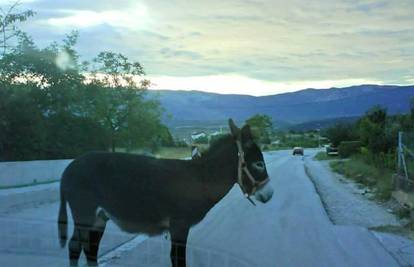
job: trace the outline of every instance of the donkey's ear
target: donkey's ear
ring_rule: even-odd
[[[230,130],[233,137],[237,137],[239,135],[240,131],[240,130],[235,124],[234,122],[230,117],[229,122],[228,120]]]
[[[253,140],[253,137],[250,126],[247,124],[245,124],[242,128],[241,130],[242,140],[249,141],[249,140]]]

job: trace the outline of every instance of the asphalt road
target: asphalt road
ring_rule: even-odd
[[[336,226],[331,223],[311,182],[304,171],[304,162],[300,156],[293,157],[287,150],[265,154],[268,171],[275,191],[272,199],[267,203],[254,206],[244,199],[238,187],[234,186],[230,192],[210,211],[202,222],[191,229],[187,251],[187,260],[190,266],[284,266],[381,266],[390,267],[398,265],[373,234],[364,228],[351,226]],[[67,266],[67,251],[59,247],[57,237],[56,220],[58,204],[54,203],[7,214],[0,214],[0,266]],[[160,236],[147,239],[141,236],[131,240],[134,236],[122,233],[114,225],[110,225],[102,242],[100,262],[102,266],[169,266],[169,242],[167,236]]]

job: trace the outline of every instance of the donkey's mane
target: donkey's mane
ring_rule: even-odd
[[[201,153],[201,157],[195,160],[195,161],[200,162],[204,162],[209,160],[209,159],[217,157],[217,156],[228,157],[228,155],[222,153],[228,146],[233,144],[233,139],[232,135],[228,134],[225,135],[215,140],[211,143],[209,148]]]

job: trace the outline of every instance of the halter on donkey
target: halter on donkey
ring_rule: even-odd
[[[108,219],[113,220],[122,230],[133,233],[143,233],[155,236],[169,230],[171,237],[171,248],[170,257],[174,267],[186,265],[186,245],[190,227],[200,222],[211,208],[233,187],[234,183],[238,183],[244,193],[252,203],[251,196],[264,203],[271,199],[273,193],[260,148],[254,143],[249,126],[238,129],[230,118],[229,123],[231,134],[223,137],[212,144],[209,150],[202,154],[200,158],[193,160],[172,160],[122,153],[95,152],[84,155],[73,161],[64,171],[61,182],[61,202],[58,220],[58,227],[61,246],[65,246],[67,237],[67,218],[66,205],[68,201],[74,222],[74,231],[69,243],[69,258],[72,266],[77,266],[79,257],[82,251],[86,254],[89,266],[96,266],[99,247]]]
[[[241,138],[238,134],[236,137],[235,135],[235,140],[238,150],[238,170],[237,181],[244,194],[244,195],[252,204],[256,206],[256,205],[253,200],[251,200],[250,196],[255,194],[258,188],[262,187],[264,185],[269,182],[269,177],[268,177],[263,180],[259,181],[255,179],[247,167],[241,142]],[[249,177],[249,180],[252,186],[250,192],[248,192],[246,188],[243,184],[243,172],[248,179]],[[260,168],[265,168],[264,163],[262,167]]]

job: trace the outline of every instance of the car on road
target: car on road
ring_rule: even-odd
[[[303,156],[304,154],[304,149],[301,147],[294,147],[293,150],[293,155],[299,155]]]
[[[327,155],[336,156],[338,155],[338,148],[331,145],[325,147]]]

